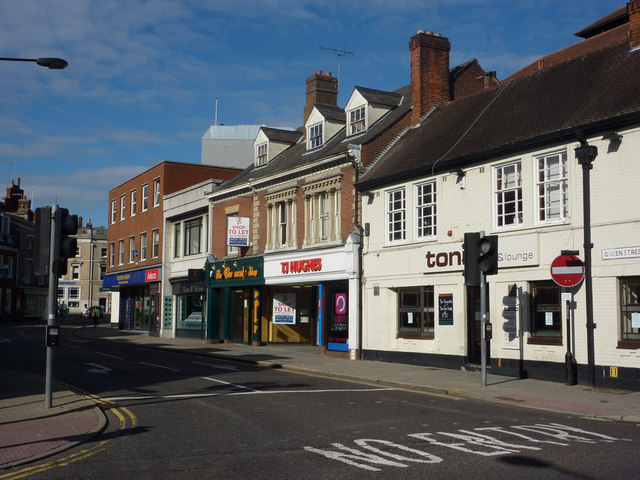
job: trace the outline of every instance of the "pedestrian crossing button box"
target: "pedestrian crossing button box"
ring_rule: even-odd
[[[59,326],[47,326],[47,330],[46,341],[47,347],[57,347],[59,344],[59,330],[60,330]]]

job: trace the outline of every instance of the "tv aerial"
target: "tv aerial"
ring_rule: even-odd
[[[343,56],[351,56],[355,55],[355,51],[347,51],[333,48],[325,47],[318,47],[321,49],[327,50],[338,56],[338,90],[340,89],[341,83],[341,61]]]

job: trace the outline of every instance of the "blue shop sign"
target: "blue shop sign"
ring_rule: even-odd
[[[127,285],[150,283],[159,281],[160,277],[158,268],[148,270],[142,270],[131,272],[121,273],[105,276],[103,279],[103,287],[105,288],[122,286]]]

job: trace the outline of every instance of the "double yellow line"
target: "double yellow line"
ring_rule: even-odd
[[[76,462],[92,456],[105,450],[107,444],[112,440],[110,439],[100,441],[91,447],[57,460],[28,467],[2,475],[0,475],[0,480],[18,480],[39,473],[56,468],[64,467]],[[120,435],[137,426],[137,418],[130,410],[124,407],[119,407],[113,403],[94,395],[85,394],[85,396],[95,402],[105,411],[111,413],[117,417],[119,421],[119,430],[117,435]]]

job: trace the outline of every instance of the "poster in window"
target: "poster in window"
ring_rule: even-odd
[[[245,247],[250,246],[249,238],[250,222],[250,217],[229,216],[227,219],[227,245],[232,246],[238,246]]]
[[[273,294],[273,324],[296,324],[296,294]]]
[[[439,325],[453,325],[453,294],[449,293],[444,294],[439,294],[438,300],[439,320]]]

